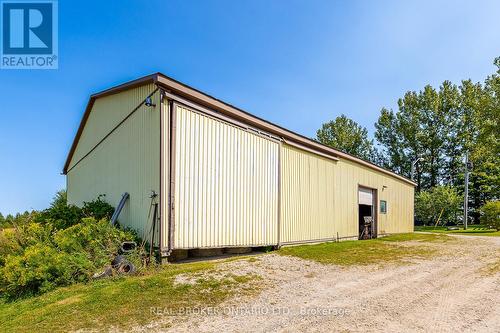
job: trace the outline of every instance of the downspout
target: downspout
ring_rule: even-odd
[[[169,133],[170,137],[169,166],[169,208],[168,251],[169,255],[173,249],[174,245],[174,238],[173,240],[175,229],[175,179],[176,169],[175,171],[176,163],[176,140],[175,142],[176,134],[176,112],[174,100],[169,100],[170,124],[170,128]]]
[[[164,249],[164,215],[165,215],[163,202],[164,198],[163,188],[164,176],[164,158],[163,154],[164,148],[164,130],[163,126],[164,118],[164,91],[156,84],[160,91],[159,109],[160,115],[160,135],[159,170],[159,208],[159,243],[160,255],[164,256],[165,252],[169,252]]]
[[[175,216],[174,211],[175,171],[175,113],[173,100],[168,98],[164,90],[160,87],[160,101],[161,105],[160,110],[160,192],[160,215],[160,251],[163,257],[168,257],[172,253],[174,244],[173,243],[174,221]],[[164,153],[165,135],[168,135],[169,153],[168,159],[168,164],[165,164],[165,158]],[[164,123],[167,111],[169,121],[168,128],[164,128]],[[164,246],[164,236],[166,230],[167,232],[167,247]],[[168,187],[168,198],[165,197],[164,189]],[[167,204],[165,205],[165,199]]]
[[[278,210],[277,231],[277,248],[278,250],[281,246],[281,220],[282,216],[281,203],[282,190],[281,181],[282,176],[281,167],[281,157],[283,146],[281,139],[278,145],[278,199]]]

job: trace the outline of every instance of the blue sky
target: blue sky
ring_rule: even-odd
[[[24,71],[0,70],[0,212],[4,214],[46,207],[57,190],[65,187],[65,179],[60,173],[90,93],[147,74],[159,71],[266,119],[312,138],[322,123],[343,113],[369,129],[371,136],[381,107],[395,107],[397,99],[408,90],[418,90],[428,83],[437,86],[445,79],[457,82],[466,77],[479,82],[494,71],[492,60],[500,54],[500,1],[295,1],[285,0],[263,1],[151,1],[92,1],[60,0],[59,5],[59,70]]]

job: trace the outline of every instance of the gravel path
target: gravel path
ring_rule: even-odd
[[[176,332],[291,332],[299,331],[322,332],[500,332],[500,273],[493,274],[486,269],[500,257],[500,237],[482,237],[458,236],[461,241],[450,243],[433,245],[441,248],[445,255],[431,259],[416,261],[406,265],[392,265],[343,268],[338,266],[319,264],[295,258],[271,254],[260,256],[256,262],[236,261],[224,264],[233,274],[259,274],[267,285],[257,296],[244,299],[232,299],[214,313],[202,313],[174,323],[167,331]],[[148,325],[147,330],[165,331],[162,321]]]

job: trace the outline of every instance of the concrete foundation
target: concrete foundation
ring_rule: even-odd
[[[182,250],[173,250],[169,257],[168,256],[168,261],[176,261],[183,260],[188,258],[188,250],[184,250],[180,249]]]
[[[253,250],[252,249],[251,247],[233,247],[231,248],[225,248],[224,252],[228,254],[242,254],[249,253]]]
[[[207,257],[218,256],[223,255],[223,249],[221,248],[209,248],[205,249],[195,249],[189,250],[189,256],[192,257]]]

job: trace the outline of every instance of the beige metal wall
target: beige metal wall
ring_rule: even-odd
[[[278,243],[297,242],[345,237],[356,237],[358,233],[358,185],[378,189],[378,200],[387,200],[387,214],[378,214],[378,234],[413,231],[413,186],[395,178],[343,159],[335,161],[268,138],[249,129],[242,128],[182,106],[177,106],[175,124],[175,176],[173,242],[174,248],[189,248],[274,245]],[[170,126],[169,109],[164,103],[160,114],[160,92],[154,94],[155,108],[141,107],[87,157],[82,158],[157,87],[151,84],[96,99],[68,169],[67,186],[69,202],[81,206],[83,202],[93,200],[100,194],[106,194],[106,200],[115,207],[124,192],[129,192],[131,196],[122,213],[120,223],[133,228],[143,234],[149,223],[147,219],[150,205],[150,190],[159,191],[161,182],[162,245],[167,248],[168,242]],[[282,207],[278,213],[278,201]]]
[[[335,228],[335,219],[336,213],[334,209],[335,195],[334,197],[336,162],[291,146],[283,144],[281,151],[281,225],[280,243],[327,239],[335,237],[335,232],[340,230]]]
[[[175,144],[176,148],[174,248],[191,248],[272,245],[277,244],[278,198],[278,169],[279,147],[278,143],[244,129],[193,111],[183,106],[176,106],[176,125]]]
[[[68,202],[81,206],[86,201],[94,200],[99,194],[106,194],[105,198],[111,205],[116,206],[124,192],[128,192],[130,197],[119,219],[120,224],[136,229],[142,235],[148,223],[147,218],[150,205],[150,196],[151,189],[159,193],[160,175],[160,114],[159,91],[152,97],[157,106],[153,108],[143,106],[138,110],[97,147],[94,151],[77,164],[80,159],[84,156],[155,89],[155,85],[146,85],[109,96],[98,98],[94,104],[69,167],[67,175]]]
[[[414,187],[403,181],[375,171],[369,168],[347,160],[342,159],[337,163],[338,170],[336,173],[336,194],[335,209],[338,213],[336,222],[347,225],[345,236],[357,235],[358,231],[358,187],[361,186],[376,189],[377,193],[378,234],[413,232],[413,215]],[[380,200],[387,200],[387,214],[380,214]]]
[[[358,237],[358,186],[363,186],[378,189],[378,200],[387,200],[387,214],[378,214],[378,234],[390,233],[413,232],[413,186],[404,182],[349,161],[342,159],[336,162],[321,156],[285,144],[282,145],[281,162],[281,243],[317,240],[340,237]]]

